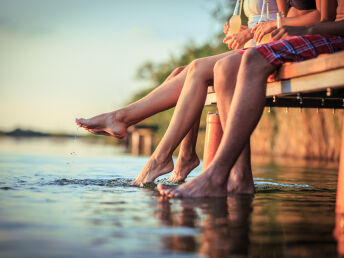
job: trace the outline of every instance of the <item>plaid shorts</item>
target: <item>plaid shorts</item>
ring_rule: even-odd
[[[332,53],[344,50],[344,37],[332,35],[324,34],[315,34],[317,35],[294,36],[288,38],[283,40],[280,40],[261,45],[255,47],[266,60],[271,64],[277,67],[281,66],[284,62],[297,62],[306,60],[314,58],[321,54],[328,53]]]

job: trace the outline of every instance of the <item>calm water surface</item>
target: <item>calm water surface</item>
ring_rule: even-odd
[[[147,157],[134,157],[123,154],[122,150],[111,146],[97,145],[78,140],[17,140],[2,138],[0,142],[0,257],[247,257],[337,257],[337,248],[333,233],[335,218],[334,214],[337,172],[335,165],[321,164],[299,164],[293,161],[288,163],[264,162],[257,159],[253,160],[255,184],[258,192],[255,196],[239,195],[231,195],[225,198],[186,200],[165,200],[159,197],[154,188],[139,188],[130,186],[130,181],[134,179],[146,162]],[[197,168],[189,177],[190,179],[200,173],[201,168]]]

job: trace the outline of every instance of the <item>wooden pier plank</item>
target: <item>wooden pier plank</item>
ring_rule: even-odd
[[[332,54],[327,54],[314,59],[296,63],[287,63],[282,66],[277,73],[276,80],[280,80],[294,78],[312,74],[318,73],[335,69],[344,68],[344,51]]]
[[[344,68],[340,68],[340,69],[325,71],[300,77],[284,80],[273,82],[267,84],[267,90],[266,95],[267,97],[284,95],[287,94],[295,94],[300,92],[304,93],[320,91],[324,91],[328,88],[333,88],[331,89],[339,88],[344,86]]]
[[[334,89],[344,87],[344,51],[338,53],[321,56],[317,58],[297,63],[290,63],[284,64],[278,72],[276,76],[279,80],[267,83],[266,97],[270,98],[274,96],[279,97],[294,95],[298,93],[306,94],[308,93],[325,91],[329,88]],[[210,86],[208,89],[208,93],[205,105],[213,105],[217,103],[216,99],[216,95],[214,91],[214,87]]]

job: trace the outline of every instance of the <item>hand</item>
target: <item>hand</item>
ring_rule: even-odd
[[[261,22],[255,25],[252,29],[252,33],[254,33],[254,35],[253,37],[256,42],[260,42],[264,35],[269,33],[276,29],[276,25],[275,25],[274,21],[270,21],[266,22]]]
[[[224,24],[223,28],[224,27],[223,31],[225,35],[227,35],[230,27],[230,25],[228,21]]]
[[[248,26],[242,25],[240,27],[240,32],[248,29]]]
[[[297,27],[293,26],[284,26],[280,28],[275,30],[271,33],[272,39],[273,41],[287,38],[291,36],[300,36],[304,35],[311,34],[309,28],[311,27],[307,26],[301,26]]]
[[[229,49],[238,49],[242,47],[246,42],[252,38],[251,30],[250,29],[246,29],[246,30],[240,32],[226,37],[225,38],[223,42],[227,44]]]

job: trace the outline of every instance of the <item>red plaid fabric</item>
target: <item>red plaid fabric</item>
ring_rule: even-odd
[[[328,53],[332,53],[344,50],[344,38],[340,36],[331,35],[323,34],[315,34],[317,35],[293,36],[283,40],[280,40],[261,45],[255,47],[262,55],[268,62],[277,67],[281,65],[286,62],[297,62],[306,60],[314,58],[321,54]]]

